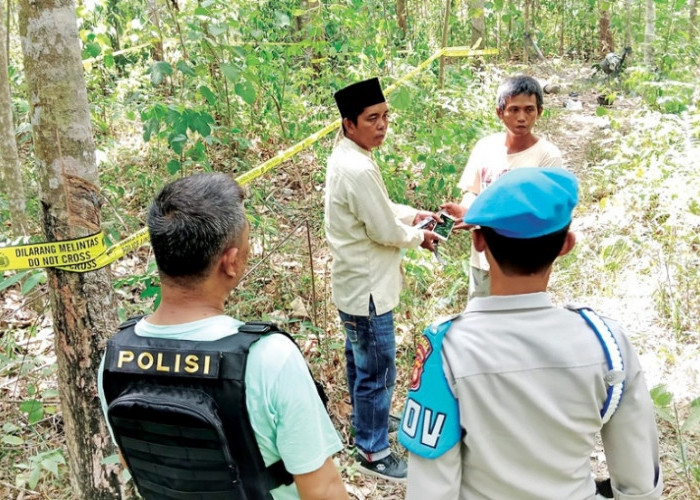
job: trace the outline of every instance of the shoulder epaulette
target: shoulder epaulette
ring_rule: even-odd
[[[566,305],[567,308],[578,313],[593,330],[603,349],[608,367],[608,373],[603,377],[608,386],[606,399],[600,412],[601,417],[604,424],[608,422],[615,412],[621,400],[624,391],[625,381],[625,369],[624,362],[619,345],[609,326],[593,309],[584,306],[570,305]]]

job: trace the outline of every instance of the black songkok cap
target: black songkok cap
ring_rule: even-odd
[[[354,115],[358,115],[367,107],[381,103],[386,102],[378,78],[377,77],[354,83],[336,92],[334,96],[342,118]]]

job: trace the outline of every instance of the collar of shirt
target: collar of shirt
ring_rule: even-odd
[[[361,147],[349,138],[345,137],[340,141],[339,145],[342,147],[348,148],[363,154],[372,160],[372,153],[369,151]]]
[[[513,310],[535,309],[542,308],[549,308],[553,307],[550,295],[545,292],[538,292],[536,293],[514,295],[479,297],[471,299],[468,303],[465,312],[481,312],[490,311]]]

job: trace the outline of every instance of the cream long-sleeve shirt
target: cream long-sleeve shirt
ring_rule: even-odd
[[[326,176],[325,207],[325,232],[333,259],[331,267],[332,298],[336,306],[345,313],[360,316],[368,316],[370,295],[373,299],[377,315],[383,314],[398,306],[402,281],[401,266],[401,249],[419,246],[423,240],[423,231],[411,226],[417,212],[414,208],[394,203],[390,200],[378,167],[372,159],[370,152],[362,148],[350,139],[342,138],[335,147],[328,161]]]

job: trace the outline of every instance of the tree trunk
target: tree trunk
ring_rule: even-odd
[[[689,36],[691,41],[694,41],[697,36],[697,0],[689,0]]]
[[[558,52],[560,56],[563,56],[565,51],[564,47],[565,29],[566,24],[565,20],[566,12],[566,0],[561,0],[559,3],[559,24],[559,50]]]
[[[481,39],[480,47],[486,46],[487,41],[486,38],[485,15],[485,9],[484,0],[469,0],[469,14],[471,26],[471,41],[470,46],[474,48],[476,43]]]
[[[101,231],[100,194],[86,88],[84,80],[74,3],[70,0],[20,0],[20,32],[32,119],[34,150],[42,189],[43,225],[46,241],[53,242],[92,234]],[[48,269],[49,296],[53,318],[59,387],[73,497],[88,500],[121,498],[118,465],[102,465],[102,459],[115,453],[101,410],[96,385],[97,372],[106,339],[116,330],[117,321],[110,279],[106,269],[81,274]]]
[[[16,141],[15,130],[12,112],[12,107],[8,69],[9,47],[6,46],[4,6],[4,0],[0,0],[0,173],[3,189],[8,199],[12,233],[15,237],[28,234],[28,226],[26,214],[26,202]]]
[[[599,38],[602,55],[604,55],[615,50],[614,45],[614,40],[613,35],[610,29],[610,16],[609,5],[604,2],[599,2]]]
[[[653,44],[655,40],[655,4],[654,0],[646,0],[646,19],[644,45],[644,64],[649,67],[652,67],[654,63],[654,57]]]
[[[397,23],[402,33],[402,38],[406,38],[407,34],[407,0],[396,0],[396,7]]]
[[[624,4],[625,10],[625,42],[624,47],[632,47],[631,21],[632,14],[631,7],[631,0],[625,0]]]
[[[530,42],[528,36],[530,32],[530,0],[524,0],[524,25],[523,48],[523,61],[526,65],[529,61],[529,56],[528,52],[529,48],[528,46]]]
[[[162,32],[161,28],[157,2],[156,0],[147,0],[147,10],[149,21],[154,27],[157,34],[157,38],[153,38],[152,41],[153,46],[151,52],[152,59],[155,61],[163,61],[164,59],[162,36]]]
[[[441,47],[443,48],[446,47],[448,37],[449,29],[449,21],[451,4],[451,0],[445,0],[445,10],[442,31]],[[439,88],[443,88],[444,74],[444,57],[440,57],[439,74]]]

